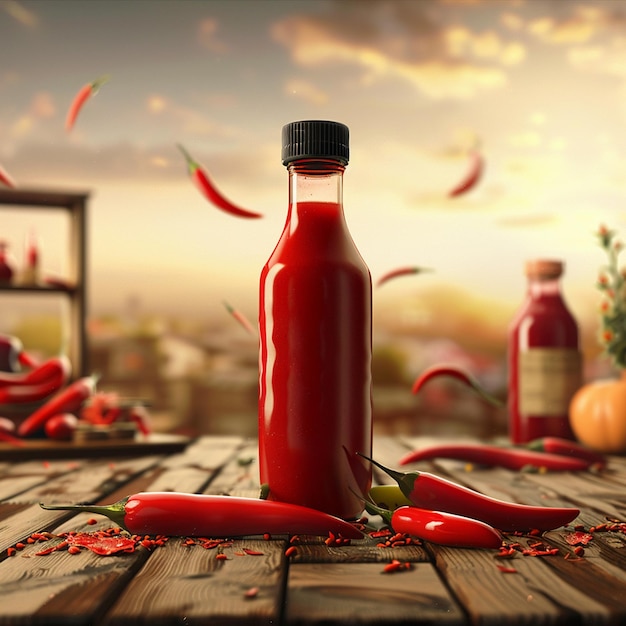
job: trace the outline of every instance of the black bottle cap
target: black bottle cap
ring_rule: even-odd
[[[306,158],[325,158],[339,160],[343,165],[347,165],[349,158],[349,130],[347,126],[339,122],[315,120],[293,122],[284,126],[282,130],[282,161],[285,166],[295,160]]]

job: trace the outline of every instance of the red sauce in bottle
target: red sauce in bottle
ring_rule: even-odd
[[[283,161],[289,165],[290,199],[287,220],[278,244],[261,273],[259,318],[260,340],[259,458],[261,483],[269,485],[269,498],[304,505],[345,518],[353,518],[362,511],[363,505],[350,490],[364,495],[371,485],[371,468],[356,452],[371,455],[372,439],[371,390],[371,276],[347,229],[342,206],[342,177],[347,158],[347,127],[331,122],[297,122],[284,128]],[[294,133],[301,133],[303,142],[319,133],[330,133],[328,142],[317,149],[308,144],[294,157]]]
[[[508,344],[508,387],[509,433],[513,443],[524,443],[539,437],[552,436],[575,439],[569,423],[569,401],[582,382],[582,360],[580,351],[578,326],[561,295],[559,279],[563,271],[563,264],[559,261],[537,260],[526,263],[528,290],[526,300],[512,321],[509,331]]]

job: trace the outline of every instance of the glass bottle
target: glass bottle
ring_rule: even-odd
[[[13,280],[14,272],[12,260],[10,259],[8,249],[8,244],[5,240],[0,240],[0,284],[11,284]]]
[[[269,498],[311,507],[348,519],[360,514],[364,504],[352,493],[365,494],[371,485],[371,467],[356,452],[371,456],[372,437],[371,365],[372,333],[371,276],[348,231],[343,210],[343,174],[349,158],[349,130],[344,124],[326,121],[301,121],[285,125],[282,136],[282,159],[289,173],[289,202],[286,223],[276,247],[261,272],[259,317],[260,329],[259,454],[261,484],[269,486]]]
[[[564,267],[562,261],[540,259],[527,262],[525,267],[528,284],[526,299],[510,324],[508,340],[508,399],[510,440],[515,444],[524,443],[540,437],[553,436],[575,439],[569,423],[568,411],[571,398],[582,383],[582,359],[579,347],[579,334],[578,327],[561,294],[560,281]]]

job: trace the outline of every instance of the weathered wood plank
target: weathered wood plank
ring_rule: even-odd
[[[183,623],[187,625],[200,624],[278,624],[282,605],[282,584],[285,542],[249,539],[234,541],[230,548],[206,550],[199,546],[186,547],[171,539],[165,548],[155,551],[141,571],[134,577],[106,617],[103,623],[117,626],[147,624]],[[243,547],[258,551],[263,555],[251,556],[242,553]],[[226,554],[229,560],[216,560],[218,553]],[[253,597],[247,597],[246,593],[254,589],[258,590]]]
[[[285,614],[285,624],[294,625],[323,624],[327,625],[338,624],[360,625],[367,624],[434,624],[459,625],[467,623],[462,612],[443,584],[434,568],[428,563],[415,564],[412,569],[391,574],[382,574],[382,565],[377,563],[330,563],[307,564],[291,564],[289,568],[287,600]]]

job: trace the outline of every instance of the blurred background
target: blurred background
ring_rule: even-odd
[[[580,326],[588,379],[610,373],[596,341],[599,297],[594,284],[604,258],[594,235],[601,223],[625,232],[626,166],[626,0],[175,0],[0,0],[0,166],[14,178],[18,189],[88,192],[87,267],[89,367],[102,373],[100,387],[149,399],[158,430],[189,433],[256,433],[257,340],[227,312],[224,300],[256,324],[258,276],[281,232],[287,210],[287,174],[279,159],[281,126],[297,119],[330,119],[346,123],[351,129],[351,161],[346,171],[344,197],[349,228],[375,279],[400,266],[423,266],[433,271],[396,279],[374,290],[374,429],[380,433],[493,435],[506,432],[506,415],[452,381],[432,382],[414,397],[410,385],[424,368],[443,361],[467,368],[495,395],[506,396],[506,332],[525,292],[524,261],[538,256],[564,260],[563,292]],[[0,291],[0,333],[17,335],[28,349],[45,356],[62,350],[71,328],[63,296],[47,297]],[[43,273],[63,276],[68,270],[68,218],[27,208],[0,206],[0,232],[17,270],[23,265],[28,236],[36,234]],[[264,215],[259,220],[238,219],[211,206],[194,187],[177,144],[183,144],[233,202]],[[106,74],[111,78],[84,106],[71,133],[64,131],[66,112],[80,87]],[[468,172],[472,151],[481,153],[485,166],[477,185],[454,198],[448,193]]]

